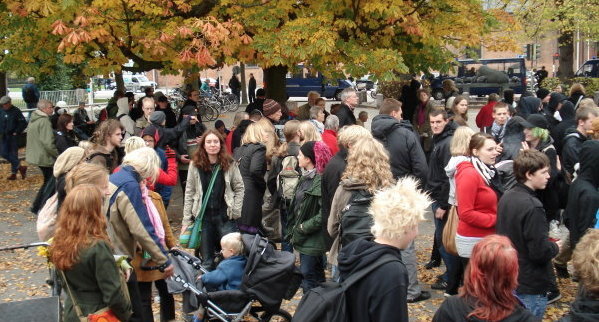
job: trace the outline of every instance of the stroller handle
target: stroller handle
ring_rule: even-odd
[[[50,246],[50,244],[46,242],[34,242],[34,243],[22,245],[13,246],[9,246],[0,248],[0,251],[6,251],[20,249],[25,249],[42,246],[46,246],[46,247]]]

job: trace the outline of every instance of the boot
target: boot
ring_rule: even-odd
[[[25,179],[26,178],[27,168],[29,167],[25,166],[20,166],[18,169],[21,175],[22,179]]]
[[[16,173],[12,173],[11,175],[7,177],[7,180],[16,180],[17,178]]]

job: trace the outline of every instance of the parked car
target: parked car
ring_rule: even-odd
[[[579,69],[575,74],[576,77],[582,77],[599,78],[599,59],[593,59],[586,61]]]
[[[143,91],[148,87],[156,88],[157,86],[156,82],[151,81],[144,75],[123,75],[124,84],[127,91],[134,91],[132,92]]]
[[[349,80],[341,79],[333,80],[327,79],[319,72],[315,71],[311,71],[302,65],[298,65],[294,71],[294,73],[288,73],[286,80],[286,92],[288,97],[306,97],[309,91],[315,91],[320,93],[321,97],[332,98],[340,101],[340,94],[342,90],[349,87],[353,87],[353,84]]]
[[[374,88],[375,84],[370,78],[372,76],[368,75],[366,75],[361,78],[360,78],[355,81],[356,85],[359,90],[365,89],[366,90],[371,90]]]

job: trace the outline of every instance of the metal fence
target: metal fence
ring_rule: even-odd
[[[69,106],[77,106],[80,101],[87,101],[88,92],[84,89],[77,89],[75,90],[46,91],[40,91],[40,99],[45,99],[50,101],[55,104],[60,101],[64,101]],[[21,97],[17,97],[11,96],[12,104],[20,108],[25,108],[26,104]]]

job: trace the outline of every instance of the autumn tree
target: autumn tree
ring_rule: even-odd
[[[359,76],[369,73],[383,80],[395,78],[402,73],[435,70],[447,71],[461,49],[481,45],[493,48],[509,48],[515,44],[511,38],[493,36],[493,32],[514,26],[506,13],[500,10],[484,11],[480,0],[277,0],[97,0],[93,1],[73,0],[4,0],[9,16],[30,23],[32,38],[19,39],[18,32],[7,35],[7,43],[17,44],[21,42],[24,49],[11,53],[12,60],[24,62],[45,59],[45,53],[62,53],[67,64],[83,64],[85,73],[92,75],[126,70],[137,71],[160,69],[164,72],[192,71],[238,62],[256,63],[265,68],[269,96],[283,101],[286,70],[300,62],[331,77],[341,77],[347,74]],[[131,67],[122,67],[130,60],[135,64]],[[40,47],[39,39],[45,39]]]
[[[599,5],[597,1],[579,0],[499,0],[504,8],[513,12],[515,16],[523,27],[523,31],[529,39],[535,39],[554,32],[558,32],[559,60],[558,76],[563,78],[573,76],[574,48],[575,34],[581,35],[583,39],[599,40],[599,22],[597,18],[599,14]]]

